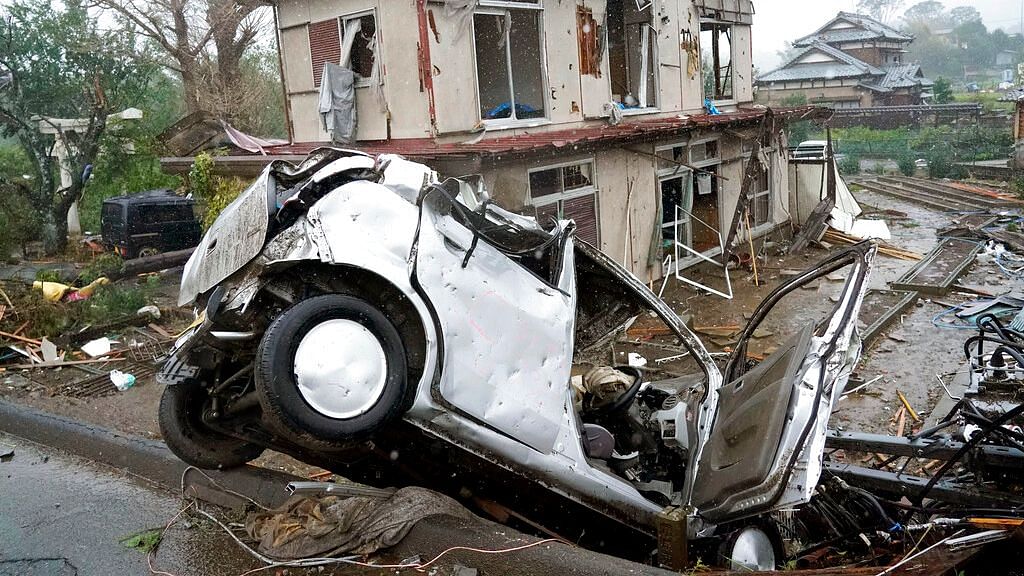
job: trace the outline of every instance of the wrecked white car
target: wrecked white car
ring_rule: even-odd
[[[572,221],[542,223],[498,208],[472,180],[439,180],[430,169],[395,156],[374,157],[325,148],[296,166],[276,161],[214,224],[185,268],[180,303],[196,305],[200,318],[178,341],[160,377],[166,385],[159,420],[167,445],[186,462],[206,469],[243,465],[269,447],[374,484],[415,483],[446,490],[469,501],[482,495],[495,500],[561,534],[612,534],[615,539],[660,542],[661,556],[685,554],[686,539],[716,538],[730,546],[724,556],[744,566],[771,568],[780,560],[778,537],[764,519],[766,514],[807,502],[820,478],[827,420],[861,352],[855,324],[875,248],[865,244],[840,253],[774,292],[754,315],[724,373],[681,319],[639,280],[595,248],[574,238]],[[633,369],[598,369],[582,388],[571,383],[574,358],[609,342],[641,314],[656,314],[687,348],[698,369],[686,377],[651,382]],[[794,334],[777,352],[756,366],[747,361],[746,343],[772,306],[792,290],[845,267],[849,277],[831,316]]]

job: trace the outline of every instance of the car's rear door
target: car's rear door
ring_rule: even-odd
[[[867,279],[876,248],[866,242],[836,255],[775,290],[754,313],[740,340],[725,373],[725,384],[707,400],[716,404],[716,414],[706,441],[696,448],[688,475],[690,502],[701,517],[716,524],[808,501],[820,476],[826,426],[833,407],[860,355],[860,340],[856,330],[857,315],[868,286]],[[822,322],[804,326],[766,359],[748,371],[747,344],[765,317],[786,294],[842,269],[848,277],[837,304]]]

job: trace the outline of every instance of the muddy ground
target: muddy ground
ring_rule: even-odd
[[[854,376],[866,382],[882,375],[882,379],[843,400],[834,413],[831,426],[846,430],[880,433],[890,432],[891,418],[901,405],[896,392],[901,391],[922,416],[929,414],[944,393],[935,376],[949,376],[961,369],[965,359],[961,347],[971,332],[936,327],[932,320],[953,305],[978,298],[970,294],[954,292],[934,301],[925,297],[867,346]],[[771,257],[759,267],[760,286],[755,286],[751,270],[733,270],[731,276],[735,299],[729,300],[704,294],[674,279],[670,279],[663,298],[684,318],[693,318],[690,322],[713,354],[730,350],[735,340],[728,334],[734,327],[745,326],[756,307],[779,285],[828,256],[828,250],[814,246],[801,256]],[[767,318],[747,350],[754,355],[768,355],[800,327],[826,317],[843,287],[845,276],[839,272],[788,295]],[[886,219],[893,236],[891,244],[924,256],[939,244],[935,231],[949,225],[955,216],[866,191],[855,192],[868,218]],[[957,284],[995,294],[1024,292],[1021,281],[1010,279],[996,265],[976,262]],[[694,369],[686,360],[658,365],[655,360],[675,355],[672,351],[644,345],[620,344],[616,351],[617,361],[623,364],[629,351],[640,352],[654,369],[664,371],[666,376]],[[885,289],[917,263],[878,254],[870,279],[870,288]],[[721,271],[704,271],[686,275],[721,291],[726,287]],[[893,216],[885,211],[905,212],[906,217]],[[728,355],[719,356],[723,366]],[[768,239],[782,243],[782,237]]]
[[[865,382],[882,375],[882,379],[841,402],[833,417],[833,425],[842,429],[881,433],[889,430],[891,417],[898,407],[897,390],[902,391],[918,412],[929,414],[943,393],[935,375],[955,373],[963,365],[962,343],[967,333],[933,326],[933,318],[951,305],[974,298],[967,294],[949,294],[938,303],[923,299],[867,348],[856,375]],[[67,367],[60,371],[0,372],[0,396],[41,409],[147,438],[159,438],[157,411],[161,390],[151,375],[141,377],[134,389],[91,398],[69,398],[59,394],[58,382],[83,376],[83,371]],[[777,285],[826,257],[828,251],[816,246],[801,256],[771,257],[759,267],[760,286],[755,286],[751,272],[737,269],[731,274],[735,297],[732,301],[701,293],[671,278],[663,298],[682,316],[689,317],[711,352],[722,352],[733,344],[727,330],[711,330],[707,328],[744,326],[754,309]],[[842,290],[844,275],[835,274],[788,296],[767,319],[748,352],[767,355],[801,326],[822,319],[834,305],[832,298]],[[869,216],[886,219],[893,234],[892,244],[924,255],[937,245],[936,230],[949,224],[953,216],[862,190],[856,194]],[[677,354],[672,349],[618,342],[614,349],[615,363],[625,363],[628,352],[638,352],[648,359],[653,373],[668,376],[693,370],[687,359],[656,365],[655,360]],[[994,265],[977,263],[959,283],[994,293],[1023,292],[1020,282],[1009,279]],[[870,287],[884,289],[916,263],[878,255],[870,281]],[[317,471],[280,454],[267,452],[256,464],[305,475]],[[721,271],[695,273],[704,282],[725,288]],[[171,302],[175,275],[168,275],[165,305]],[[883,214],[871,216],[872,210],[905,212],[906,219]]]

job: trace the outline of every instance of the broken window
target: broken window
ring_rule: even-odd
[[[608,52],[613,100],[623,109],[636,109],[657,106],[657,33],[654,27],[651,3],[639,3],[635,0],[607,0],[607,32]]]
[[[538,219],[545,225],[551,218],[574,220],[577,226],[577,236],[595,246],[599,246],[598,202],[596,185],[594,179],[595,170],[593,161],[586,161],[529,171],[530,204],[536,208]]]
[[[360,79],[360,83],[364,85],[373,76],[376,60],[375,55],[378,45],[376,36],[377,32],[374,13],[370,11],[309,24],[310,55],[311,59],[314,85],[319,87],[325,63],[334,63],[352,70]]]
[[[693,242],[690,218],[693,200],[693,171],[681,165],[688,162],[685,145],[658,150],[657,154],[659,158],[658,169],[662,208],[662,231],[663,247],[670,250],[677,239],[684,244],[689,245]]]
[[[474,33],[480,114],[483,120],[527,120],[545,117],[543,42],[541,27],[542,8],[534,1],[521,0],[503,4],[519,4],[523,6],[483,7],[474,16]]]
[[[339,18],[339,22],[341,38],[341,52],[339,63],[342,67],[350,68],[356,75],[363,79],[367,79],[372,76],[375,59],[376,41],[376,26],[374,14],[372,12]]]
[[[704,78],[705,95],[712,100],[728,100],[733,98],[732,49],[732,24],[716,22],[702,22],[700,43],[702,51],[702,63]]]
[[[603,59],[604,39],[604,28],[595,20],[592,9],[584,6],[577,6],[577,30],[579,47],[580,75],[592,75],[596,78],[601,78],[601,64]]]
[[[757,176],[753,183],[752,194],[752,207],[751,211],[752,219],[752,226],[756,228],[767,225],[771,222],[771,201],[770,174],[768,168],[757,161]]]

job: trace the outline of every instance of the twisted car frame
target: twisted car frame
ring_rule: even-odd
[[[186,462],[204,468],[238,467],[270,447],[376,485],[411,480],[473,498],[485,493],[520,511],[532,502],[559,502],[531,508],[561,530],[598,532],[595,517],[619,535],[660,544],[662,557],[692,540],[715,538],[732,546],[725,554],[737,565],[771,569],[781,559],[778,539],[765,520],[767,514],[808,502],[820,477],[828,417],[861,353],[856,321],[876,248],[866,243],[841,252],[775,290],[754,314],[724,372],[680,318],[642,282],[597,249],[574,237],[572,221],[542,222],[498,208],[474,179],[441,179],[429,168],[390,154],[376,158],[353,151],[321,149],[296,166],[277,160],[219,217],[185,267],[179,303],[196,307],[198,321],[178,340],[159,378],[166,386],[160,408],[160,425],[168,446]],[[687,377],[651,382],[633,370],[631,383],[610,405],[588,410],[570,381],[574,361],[593,349],[602,349],[641,315],[654,313],[689,352],[697,369]],[[747,360],[747,342],[773,306],[789,292],[845,267],[850,271],[837,305],[819,324],[808,324],[762,363]],[[509,493],[510,486],[525,487],[530,493]]]

